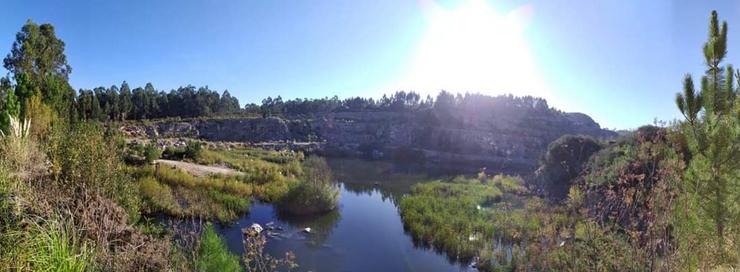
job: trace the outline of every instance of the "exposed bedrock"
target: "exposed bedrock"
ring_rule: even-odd
[[[587,115],[579,113],[564,113],[555,111],[502,114],[487,117],[473,113],[446,114],[442,117],[431,112],[344,112],[323,114],[307,118],[276,118],[197,119],[182,121],[161,121],[143,125],[129,125],[122,128],[126,133],[137,136],[160,137],[193,137],[211,141],[228,141],[254,143],[277,142],[321,142],[321,152],[330,155],[336,155],[420,162],[442,169],[475,171],[484,167],[490,172],[500,172],[512,174],[524,174],[532,171],[549,143],[565,134],[581,134],[599,138],[614,137],[616,133],[603,129]]]

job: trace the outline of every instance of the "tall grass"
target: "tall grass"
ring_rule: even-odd
[[[328,212],[336,208],[339,197],[339,190],[333,179],[331,171],[325,159],[313,156],[307,158],[303,163],[303,173],[301,176],[302,182],[293,188],[280,200],[279,205],[282,210],[294,214],[312,214]]]
[[[225,243],[218,235],[215,231],[213,225],[209,223],[205,227],[200,237],[200,241],[196,257],[194,261],[196,271],[213,272],[222,272],[242,271],[238,256],[230,253]]]
[[[71,222],[67,222],[54,220],[47,220],[33,226],[35,234],[33,235],[29,244],[31,253],[29,257],[29,261],[34,270],[39,271],[93,271],[95,267],[94,258],[94,253],[91,247],[82,240],[82,238]]]
[[[5,239],[15,238],[14,245],[3,249],[0,255],[0,270],[7,271],[59,271],[63,272],[70,271],[95,271],[96,267],[93,246],[85,242],[80,233],[69,219],[37,219],[30,223],[26,230],[20,229],[8,230],[0,236]]]
[[[135,176],[138,176],[140,194],[144,200],[145,207],[148,213],[160,212],[177,217],[192,217],[213,218],[225,222],[234,220],[249,209],[249,199],[252,193],[252,185],[244,183],[232,177],[196,177],[177,169],[162,165],[155,170],[140,169],[135,171]]]

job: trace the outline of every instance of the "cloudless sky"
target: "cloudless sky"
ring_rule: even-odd
[[[125,80],[132,86],[141,86],[151,81],[157,89],[168,90],[189,84],[229,91],[243,103],[257,103],[267,96],[314,98],[337,95],[341,98],[353,96],[375,97],[401,89],[435,95],[441,88],[449,91],[542,96],[560,110],[585,112],[605,127],[624,129],[651,123],[655,119],[670,120],[679,116],[673,101],[675,93],[681,90],[682,76],[690,71],[697,78],[704,69],[701,47],[706,38],[710,10],[717,9],[721,19],[729,22],[728,62],[738,61],[740,49],[740,20],[740,2],[728,1],[437,1],[433,0],[273,1],[248,0],[108,1],[67,1],[7,0],[0,11],[0,55],[9,52],[16,33],[27,19],[55,25],[58,36],[65,41],[68,61],[74,68],[69,80],[75,89],[118,85]]]

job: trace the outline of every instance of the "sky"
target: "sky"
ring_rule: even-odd
[[[216,90],[228,90],[243,103],[258,103],[267,96],[288,98],[351,97],[379,97],[383,94],[403,90],[435,95],[441,90],[464,93],[531,95],[545,98],[556,109],[587,113],[605,128],[630,129],[659,120],[667,121],[680,117],[673,101],[685,74],[690,73],[697,77],[704,71],[701,47],[706,39],[709,14],[713,9],[729,24],[728,63],[736,62],[740,46],[740,1],[603,1],[383,0],[279,0],[269,1],[253,0],[103,1],[5,0],[0,13],[0,56],[9,52],[16,34],[27,19],[54,25],[58,36],[66,43],[66,54],[72,69],[69,82],[76,89],[118,85],[125,80],[132,86],[142,86],[151,81],[158,90],[170,90],[184,85],[207,86]]]

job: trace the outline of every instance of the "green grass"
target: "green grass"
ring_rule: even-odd
[[[595,223],[576,214],[564,206],[554,206],[539,197],[528,196],[520,178],[499,175],[492,178],[484,176],[474,179],[456,177],[448,181],[436,181],[414,185],[411,194],[401,200],[399,208],[404,225],[416,241],[429,245],[453,258],[465,261],[478,256],[480,269],[484,271],[514,270],[577,271],[591,270],[608,271],[645,271],[648,264],[644,254],[631,243],[629,238],[612,231],[601,228]]]
[[[488,240],[493,230],[493,225],[487,220],[486,213],[478,206],[489,206],[501,199],[502,192],[496,187],[474,181],[464,183],[456,182],[447,182],[437,181],[413,185],[411,195],[403,198],[400,204],[400,211],[406,227],[413,235],[417,239],[460,259],[469,259],[477,255],[480,248],[484,247],[484,241]],[[471,240],[470,235],[479,235],[481,239]]]
[[[303,172],[301,161],[303,157],[302,153],[263,150],[256,148],[243,147],[227,150],[202,149],[195,162],[205,165],[226,165],[242,172],[242,175],[232,176],[217,176],[197,177],[175,168],[162,165],[156,168],[150,166],[130,167],[126,170],[138,180],[140,194],[144,202],[143,211],[148,214],[159,212],[178,217],[189,217],[194,216],[223,221],[231,221],[248,210],[250,197],[254,197],[262,201],[273,202],[283,199],[289,192],[301,184],[299,177]]]
[[[161,166],[155,170],[140,170],[135,174],[139,176],[139,191],[144,201],[145,212],[150,213],[160,212],[177,217],[198,217],[226,222],[234,220],[249,209],[249,199],[252,193],[252,185],[244,183],[234,178],[216,177],[195,177],[183,171],[166,166]]]
[[[24,229],[7,229],[0,235],[0,239],[5,240],[5,247],[0,254],[0,270],[6,271],[59,271],[63,272],[70,271],[95,271],[96,264],[94,260],[95,253],[92,247],[82,239],[79,230],[75,229],[70,220],[49,220],[37,219]],[[9,239],[13,239],[12,244],[7,243]]]
[[[252,195],[263,201],[270,202],[274,202],[281,199],[301,182],[298,178],[303,174],[303,168],[301,162],[304,158],[302,153],[298,152],[264,150],[257,148],[243,147],[226,150],[218,150],[204,149],[200,157],[197,162],[201,164],[210,165],[219,164],[226,165],[243,173],[243,175],[236,178],[242,182],[252,186]]]
[[[278,203],[279,208],[288,213],[305,215],[312,214],[325,213],[335,209],[337,205],[339,197],[339,190],[333,179],[330,169],[325,159],[313,156],[307,158],[303,163],[303,174],[300,178],[303,182],[290,190]]]
[[[215,231],[213,225],[209,223],[205,227],[200,237],[200,242],[196,257],[194,261],[195,265],[195,270],[201,272],[222,272],[242,271],[238,256],[230,253],[225,243],[218,235]]]

